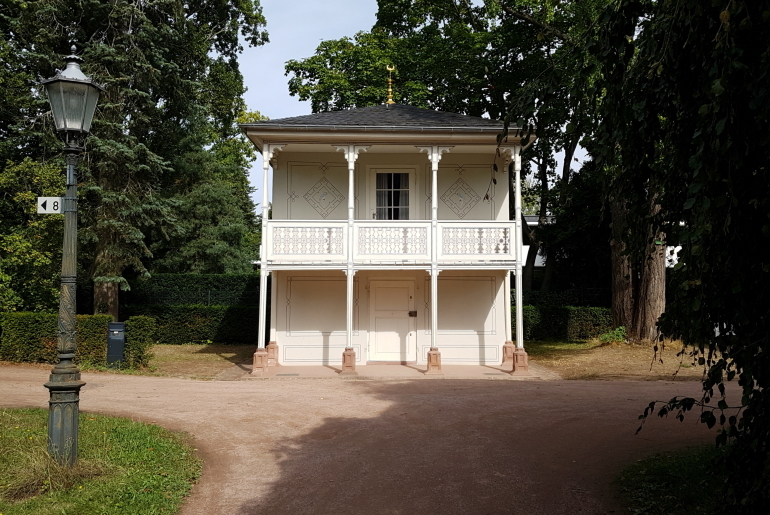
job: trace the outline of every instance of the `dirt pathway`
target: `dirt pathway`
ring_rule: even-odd
[[[487,381],[463,380],[345,381],[335,380],[208,381],[87,373],[81,397],[81,410],[129,417],[192,433],[205,462],[202,478],[182,511],[184,515],[207,514],[504,514],[548,515],[621,513],[610,481],[627,464],[646,455],[711,440],[714,436],[691,417],[684,422],[656,418],[636,437],[637,415],[651,399],[669,399],[676,394],[698,395],[700,384],[691,382]],[[0,405],[7,407],[47,406],[46,369],[0,366],[0,387],[4,393]]]

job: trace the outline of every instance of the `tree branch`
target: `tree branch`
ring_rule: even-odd
[[[567,43],[574,44],[570,36],[555,28],[539,21],[527,14],[522,12],[513,10],[511,7],[504,5],[502,7],[504,11],[514,17],[532,24],[554,35],[562,41]]]

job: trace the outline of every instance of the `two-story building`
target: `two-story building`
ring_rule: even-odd
[[[260,328],[265,327],[267,312],[267,276],[271,275],[270,337],[258,342],[253,374],[260,374],[274,364],[341,366],[341,374],[355,374],[355,365],[378,363],[404,363],[425,367],[428,374],[439,374],[443,364],[512,364],[514,373],[528,373],[522,337],[521,302],[517,302],[517,334],[514,341],[511,329],[511,273],[520,281],[522,260],[520,217],[509,221],[509,202],[513,200],[520,214],[519,170],[522,134],[514,128],[499,145],[503,122],[394,104],[264,121],[241,126],[263,155]],[[508,198],[510,174],[515,174],[516,194]],[[272,185],[272,211],[268,217],[268,187]]]

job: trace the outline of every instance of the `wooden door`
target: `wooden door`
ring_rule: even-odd
[[[370,286],[369,361],[408,362],[416,361],[416,347],[414,295],[414,281],[371,281]]]

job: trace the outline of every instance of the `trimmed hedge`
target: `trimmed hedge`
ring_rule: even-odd
[[[524,340],[536,340],[565,339],[569,341],[583,340],[596,337],[613,329],[611,309],[607,308],[593,307],[575,307],[571,306],[557,307],[535,306],[523,306],[524,330]],[[512,319],[515,331],[515,307]]]
[[[259,315],[257,306],[219,306],[189,305],[179,306],[148,305],[144,306],[127,306],[126,311],[132,315],[152,316],[158,324],[156,338],[159,344],[203,344],[207,343],[256,344]]]
[[[150,347],[155,344],[157,333],[157,322],[153,317],[143,316],[135,316],[127,319],[125,323],[126,333],[126,339],[124,351],[124,366],[131,368],[138,368],[147,366],[152,355],[149,351]]]
[[[55,363],[57,354],[58,315],[22,312],[0,313],[0,360],[19,362],[32,362]],[[76,315],[76,361],[105,366],[106,362],[108,325],[113,319],[108,315]],[[145,350],[133,351],[132,358],[137,364],[147,360],[142,357]],[[126,342],[126,348],[143,348],[146,344],[143,339],[141,342]],[[144,325],[149,325],[145,320]]]
[[[259,306],[259,273],[248,274],[154,274],[150,277],[132,282],[130,291],[121,292],[121,303],[127,305],[155,305],[178,306],[182,305]]]
[[[611,292],[609,289],[591,288],[576,288],[562,291],[549,291],[527,290],[522,292],[524,307],[529,305],[536,306],[559,307],[570,306],[588,306],[611,307]],[[511,303],[515,305],[515,290],[511,290]]]

